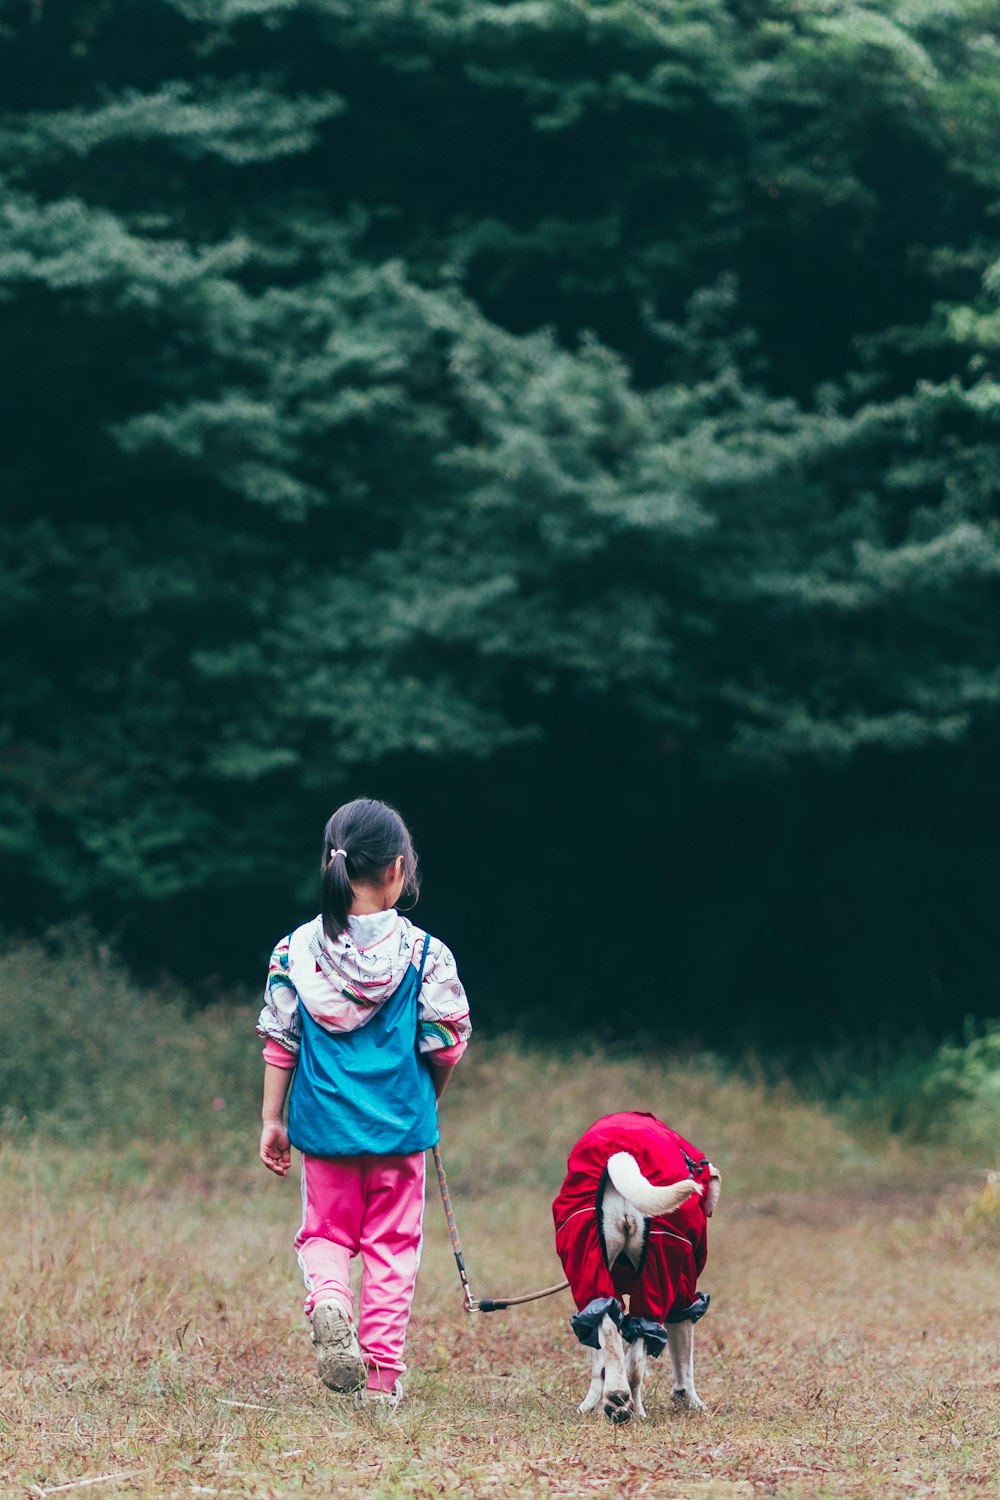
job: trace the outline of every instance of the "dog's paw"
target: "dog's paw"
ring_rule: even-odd
[[[633,1407],[631,1395],[627,1389],[619,1391],[606,1391],[603,1408],[605,1416],[614,1422],[619,1424],[629,1421],[633,1413]]]
[[[705,1405],[695,1392],[681,1388],[672,1390],[672,1401],[675,1408],[683,1410],[705,1410]]]

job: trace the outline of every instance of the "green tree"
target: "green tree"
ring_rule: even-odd
[[[886,756],[962,782],[998,734],[997,293],[997,4],[556,0],[484,5],[468,0],[149,0],[7,3],[0,19],[0,304],[3,401],[12,435],[2,458],[0,853],[16,883],[15,916],[79,907],[134,921],[193,900],[302,882],[302,836],[332,797],[378,767],[392,778],[490,761],[497,771],[569,746],[581,784],[598,774],[597,740],[613,735],[618,774],[651,796],[712,801],[780,769],[822,802],[828,766],[877,785]],[[177,955],[177,929],[161,923],[152,950]]]

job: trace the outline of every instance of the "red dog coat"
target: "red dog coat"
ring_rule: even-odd
[[[553,1206],[557,1249],[578,1310],[596,1299],[629,1297],[629,1319],[635,1317],[659,1325],[678,1319],[697,1302],[697,1279],[707,1259],[707,1221],[701,1196],[693,1195],[674,1213],[649,1220],[648,1239],[637,1271],[621,1258],[609,1268],[602,1241],[598,1208],[605,1184],[607,1160],[618,1151],[630,1152],[643,1174],[654,1186],[669,1186],[689,1176],[708,1189],[708,1162],[699,1150],[648,1112],[626,1112],[600,1118],[587,1130],[570,1152],[566,1178]]]

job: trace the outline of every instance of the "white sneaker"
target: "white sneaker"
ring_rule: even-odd
[[[360,1408],[369,1408],[391,1416],[397,1409],[404,1396],[403,1382],[397,1378],[391,1390],[387,1391],[366,1388],[357,1390],[354,1396],[355,1405]]]
[[[365,1384],[366,1372],[356,1334],[349,1315],[339,1303],[331,1301],[317,1303],[311,1314],[312,1340],[316,1350],[319,1377],[329,1389],[340,1392],[352,1392]]]

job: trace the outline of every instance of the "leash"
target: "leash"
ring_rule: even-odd
[[[565,1290],[570,1284],[565,1280],[560,1283],[538,1291],[514,1297],[496,1298],[476,1298],[472,1292],[465,1266],[439,1148],[435,1144],[433,1152],[438,1183],[448,1227],[450,1241],[463,1289],[463,1302],[465,1310],[470,1313],[476,1311],[487,1313],[534,1301]]]
[[[473,1296],[465,1267],[444,1171],[442,1159],[437,1144],[433,1149],[437,1178],[447,1223],[452,1248],[463,1289],[463,1298],[465,1310],[471,1312],[478,1309],[478,1300]]]

